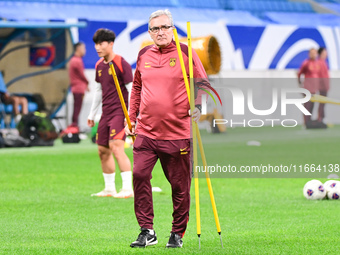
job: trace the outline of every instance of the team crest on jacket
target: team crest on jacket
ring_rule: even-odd
[[[98,70],[98,76],[101,77],[101,74],[102,70]]]
[[[110,67],[108,70],[108,74],[111,75],[112,75],[112,71]]]
[[[176,63],[176,58],[170,58],[170,63],[168,64],[172,67],[174,67]]]

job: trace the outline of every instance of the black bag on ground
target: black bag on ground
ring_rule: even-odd
[[[21,136],[30,140],[31,142],[31,146],[54,146],[54,140],[59,137],[54,126],[50,119],[45,116],[45,115],[38,112],[33,112],[35,113],[31,113],[24,115],[18,124],[17,128]]]
[[[78,143],[80,142],[79,133],[69,133],[65,134],[63,137],[62,135],[62,139],[63,143]]]

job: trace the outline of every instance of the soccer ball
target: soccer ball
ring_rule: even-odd
[[[338,185],[332,189],[327,193],[327,197],[330,199],[339,200],[340,198],[340,185]]]
[[[325,188],[327,193],[332,189],[337,186],[340,186],[340,181],[334,180],[329,180],[325,182],[324,185]]]
[[[306,183],[303,189],[303,193],[306,198],[312,200],[316,200],[325,198],[326,194],[326,190],[323,185],[319,180],[311,180]]]
[[[327,193],[327,197],[330,199],[340,199],[340,181],[330,180],[326,182],[325,182],[324,186],[325,188]]]

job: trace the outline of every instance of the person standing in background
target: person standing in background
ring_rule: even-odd
[[[297,75],[299,86],[304,88],[308,90],[312,94],[316,94],[319,88],[320,66],[320,62],[317,58],[318,54],[317,49],[313,48],[309,50],[309,58],[305,60],[303,62]],[[314,106],[314,102],[309,101],[304,104],[305,108],[312,114]],[[304,125],[307,126],[307,123],[311,121],[311,115],[304,115]],[[301,77],[302,74],[304,74],[304,81],[302,84]]]
[[[115,85],[110,68],[110,61],[114,66],[115,70],[124,99],[126,105],[128,105],[128,91],[126,86],[132,82],[133,78],[131,66],[124,58],[113,51],[113,47],[116,36],[112,30],[101,28],[96,31],[93,37],[96,51],[100,59],[95,65],[96,73],[95,79],[97,84],[94,94],[94,98],[88,118],[88,127],[94,127],[94,118],[100,105],[102,105],[102,115],[98,125],[96,140],[98,147],[98,152],[101,164],[105,185],[105,189],[98,193],[92,194],[92,196],[101,197],[128,198],[133,197],[131,164],[130,160],[126,154],[124,148],[125,140],[126,136],[124,130],[124,114]],[[115,162],[116,161],[121,173],[122,183],[122,189],[116,193],[115,176],[116,171]]]
[[[78,123],[79,115],[81,110],[83,98],[85,93],[85,91],[89,91],[88,85],[89,83],[84,73],[84,64],[82,58],[86,53],[86,48],[84,42],[79,42],[74,45],[75,55],[70,59],[69,69],[69,73],[71,88],[71,92],[73,93],[74,101],[74,106],[73,110],[72,123],[70,126],[79,128]]]
[[[329,68],[327,62],[327,52],[326,48],[322,47],[320,47],[318,51],[319,57],[320,73],[319,88],[319,94],[326,97],[330,86],[329,83]],[[322,123],[325,116],[325,112],[324,110],[325,108],[325,104],[321,103],[319,104],[318,115],[318,121]]]

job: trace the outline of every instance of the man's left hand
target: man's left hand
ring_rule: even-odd
[[[198,122],[200,118],[201,114],[200,110],[196,107],[193,112],[193,115],[192,116],[195,122]],[[191,117],[190,111],[189,109],[189,114]]]

